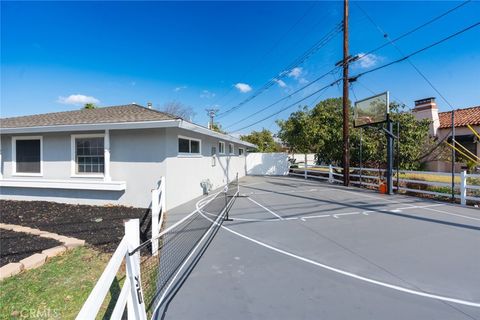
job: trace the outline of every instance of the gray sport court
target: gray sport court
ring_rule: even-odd
[[[230,211],[231,221],[225,221],[197,264],[170,302],[163,315],[165,319],[448,319],[480,319],[480,210],[404,196],[389,196],[355,188],[347,188],[314,181],[288,177],[246,177],[240,180],[240,194]]]

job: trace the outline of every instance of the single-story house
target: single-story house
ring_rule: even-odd
[[[470,125],[476,132],[480,132],[480,106],[466,108],[454,110],[455,140],[479,158],[480,156],[480,143],[477,137],[468,127]],[[437,138],[437,141],[445,140],[451,143],[451,138],[446,138],[447,135],[450,136],[452,125],[452,111],[443,112],[439,112],[434,97],[431,97],[415,101],[415,106],[412,111],[417,119],[427,119],[431,120],[430,129],[430,135]],[[428,169],[432,171],[447,172],[451,171],[451,163],[435,159],[430,159],[426,164]],[[455,171],[458,172],[466,168],[466,163],[457,162],[455,166]],[[457,154],[457,160],[461,156]]]
[[[124,205],[145,208],[151,205],[151,190],[157,187],[162,176],[166,179],[166,207],[172,208],[203,194],[202,181],[209,179],[213,188],[219,187],[235,178],[237,172],[240,178],[246,174],[246,149],[254,145],[231,136],[219,133],[171,115],[135,104],[24,116],[0,119],[0,198],[19,200],[45,200],[58,202],[101,205],[107,204]]]

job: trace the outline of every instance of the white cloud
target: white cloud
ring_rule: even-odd
[[[283,80],[279,79],[275,79],[274,81],[279,85],[279,87],[283,88],[287,87],[287,85]]]
[[[244,83],[238,83],[234,85],[240,92],[245,93],[250,92],[252,89],[253,88],[249,85]]]
[[[203,90],[201,94],[200,93],[200,98],[204,98],[209,99],[213,98],[217,95],[216,94],[207,90]]]
[[[87,103],[92,103],[96,104],[100,102],[99,100],[91,96],[88,96],[80,94],[75,94],[67,97],[59,96],[57,102],[64,104],[75,105],[83,105]]]
[[[376,65],[381,59],[382,58],[374,54],[370,54],[366,55],[365,53],[360,53],[359,55],[359,59],[356,64],[362,68],[369,68]]]
[[[178,92],[187,88],[187,86],[180,86],[178,87],[177,87],[173,90],[176,92]]]
[[[294,78],[294,79],[298,79],[302,73],[303,69],[300,67],[296,67],[292,69],[291,69],[289,73],[288,72],[288,76]]]
[[[298,79],[298,82],[301,84],[307,84],[309,82],[306,78],[302,77]]]

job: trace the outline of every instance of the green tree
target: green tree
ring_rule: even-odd
[[[330,98],[320,102],[310,110],[305,107],[298,111],[291,114],[286,121],[276,121],[280,128],[279,136],[294,152],[315,152],[317,156],[317,161],[321,163],[340,165],[342,161],[343,149],[343,133],[342,98]],[[432,144],[432,140],[429,136],[429,120],[416,120],[413,114],[404,111],[404,107],[393,102],[390,106],[392,122],[400,122],[400,168],[410,170],[421,168],[421,157]],[[358,166],[360,161],[360,135],[362,139],[362,161],[364,167],[384,167],[386,162],[386,136],[382,128],[386,124],[382,124],[361,128],[353,128],[353,108],[350,117],[350,161],[352,166]]]
[[[86,109],[94,109],[98,107],[93,103],[86,103],[83,108]]]
[[[261,131],[253,131],[249,134],[240,136],[241,140],[249,142],[256,145],[258,152],[276,152],[281,150],[280,146],[275,142],[273,135],[269,130],[265,129]]]
[[[213,123],[212,127],[211,125],[211,130],[224,134],[227,134],[227,132],[223,130],[221,125],[217,123]]]

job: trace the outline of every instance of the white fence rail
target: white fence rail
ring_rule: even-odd
[[[396,177],[397,173],[393,173],[394,188],[404,192],[423,194],[444,197],[451,197],[451,182],[429,181],[419,179],[415,179],[415,175],[446,176],[451,176],[451,173],[447,173],[423,171],[399,170],[399,178]],[[321,165],[316,165],[305,168],[291,168],[290,175],[303,177],[306,179],[313,179],[324,180],[333,183],[342,183],[342,168],[331,165],[327,166]],[[456,179],[460,181],[454,184],[455,198],[460,199],[460,204],[467,205],[467,200],[480,203],[480,194],[469,195],[473,190],[480,191],[480,185],[469,183],[469,179],[476,179],[480,180],[480,174],[468,174],[464,171],[459,174],[455,174]],[[349,182],[356,186],[360,186],[378,187],[386,178],[386,169],[350,167],[357,172],[351,173],[350,176],[357,179]],[[409,184],[415,184],[440,188],[449,188],[446,192],[419,189],[408,187]],[[407,177],[402,178],[402,175]],[[397,180],[399,185],[397,187]],[[408,177],[409,175],[414,177]]]
[[[146,314],[140,282],[140,258],[138,252],[132,255],[128,254],[140,245],[140,231],[138,219],[133,219],[125,222],[125,235],[121,241],[96,284],[76,318],[78,320],[92,320],[96,318],[115,278],[125,259],[126,271],[126,279],[124,283],[111,315],[109,319],[122,319],[126,305],[128,319],[146,320]]]
[[[158,236],[163,223],[164,215],[166,209],[165,202],[166,199],[165,194],[165,177],[162,177],[159,186],[151,191],[151,206],[152,220],[151,227],[152,233],[151,237],[153,241],[152,242],[152,255],[158,255],[159,238]]]

